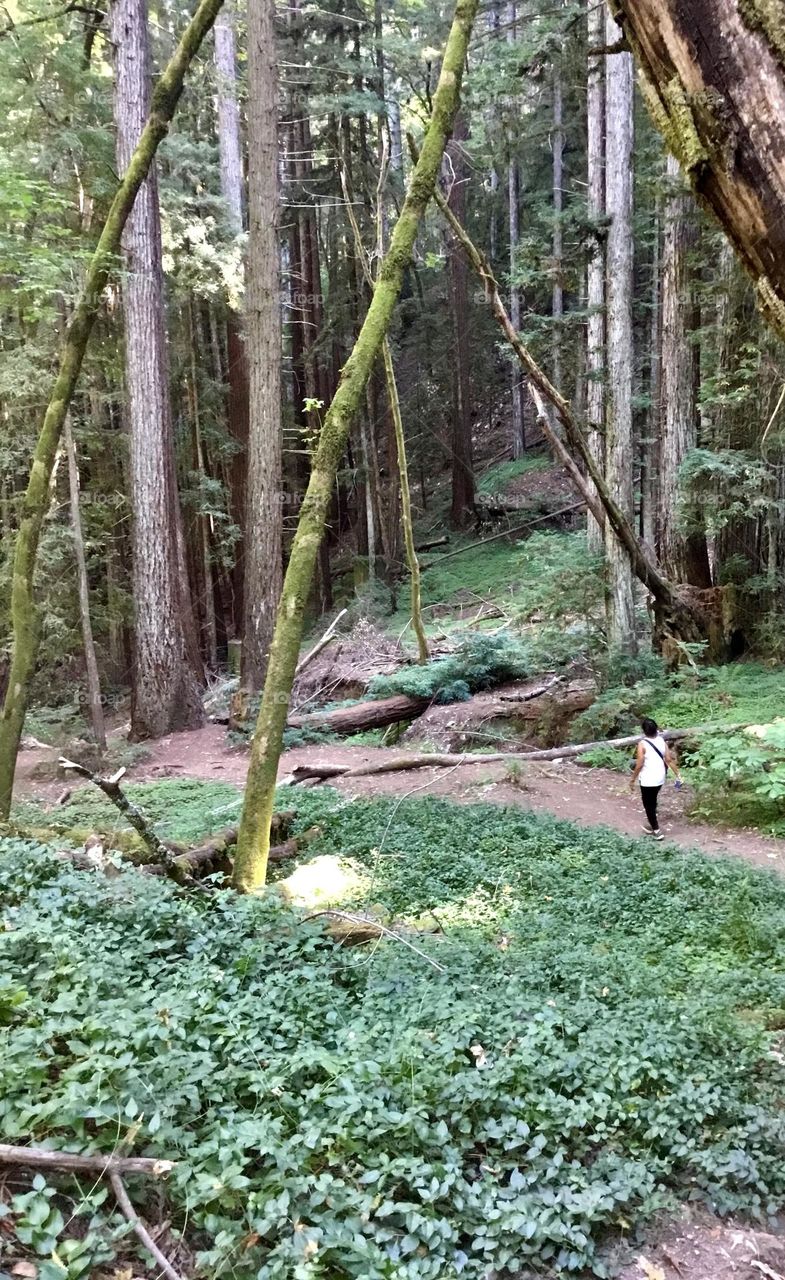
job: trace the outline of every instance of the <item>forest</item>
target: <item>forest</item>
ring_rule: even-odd
[[[775,0],[112,0],[0,0],[0,1280],[556,1280],[785,1280],[785,17]]]

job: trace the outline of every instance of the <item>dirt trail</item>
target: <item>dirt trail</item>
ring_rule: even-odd
[[[611,771],[584,768],[570,761],[523,764],[517,781],[510,781],[508,765],[467,764],[452,768],[424,769],[334,781],[339,790],[352,795],[439,795],[458,803],[491,802],[544,812],[587,826],[607,826],[627,835],[644,837],[641,829],[644,819],[638,796],[630,794],[626,779]],[[138,780],[175,777],[222,780],[240,785],[246,780],[248,752],[229,747],[224,726],[211,724],[199,730],[171,735],[151,745],[149,758],[129,770],[129,777]],[[690,801],[688,789],[678,793],[669,785],[662,794],[661,825],[668,840],[681,846],[699,849],[709,854],[731,854],[757,865],[785,870],[785,842],[744,830],[731,830],[690,822],[684,812]],[[355,765],[402,754],[400,748],[361,748],[335,744],[300,748],[284,753],[279,774],[283,777],[298,765],[327,760]],[[51,801],[64,789],[62,781],[37,782],[32,775],[43,760],[56,758],[57,752],[40,749],[20,753],[16,793]]]

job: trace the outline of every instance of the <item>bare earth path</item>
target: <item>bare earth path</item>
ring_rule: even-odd
[[[604,825],[627,835],[644,838],[641,828],[644,818],[637,795],[630,795],[626,779],[611,771],[583,768],[570,761],[530,763],[522,768],[520,778],[512,783],[507,764],[493,766],[468,764],[449,769],[435,768],[335,781],[339,790],[352,795],[440,795],[458,803],[491,802],[552,814],[585,826]],[[151,745],[149,758],[128,772],[136,780],[177,777],[244,783],[248,764],[247,751],[229,747],[224,726],[211,724],[199,730],[171,735]],[[757,865],[785,870],[785,842],[743,830],[727,830],[688,821],[683,812],[691,801],[687,790],[679,793],[668,785],[661,800],[661,821],[666,838],[680,846],[699,849],[709,854],[731,854]],[[300,748],[284,753],[279,776],[284,777],[297,765],[329,760],[353,765],[403,754],[400,748],[363,748],[335,744]],[[16,794],[52,799],[62,790],[62,782],[38,782],[30,775],[43,760],[56,758],[57,752],[40,749],[20,753]]]

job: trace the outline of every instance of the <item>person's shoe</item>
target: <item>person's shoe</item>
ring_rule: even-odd
[[[664,837],[661,831],[659,829],[655,830],[652,830],[651,834],[653,839],[660,842],[664,840]]]

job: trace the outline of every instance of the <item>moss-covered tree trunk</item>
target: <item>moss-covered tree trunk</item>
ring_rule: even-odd
[[[65,334],[58,372],[35,448],[15,546],[11,601],[12,625],[12,649],[8,683],[0,720],[0,815],[7,816],[10,809],[15,764],[25,716],[29,683],[35,667],[38,644],[38,616],[33,593],[35,566],[42,523],[48,506],[50,476],[89,339],[112,267],[116,264],[123,229],[158,148],[166,134],[181,94],[186,73],[219,12],[223,0],[201,0],[154,92],[148,121],[114,198],[87,273],[83,290]]]
[[[324,421],[287,568],[271,650],[261,707],[251,750],[251,759],[235,860],[235,885],[248,892],[265,882],[269,848],[269,833],[282,740],[302,633],[303,615],[325,526],[335,478],[349,432],[390,323],[412,253],[419,223],[433,194],[442,159],[459,103],[461,82],[469,42],[478,7],[478,0],[458,0],[446,47],[429,126],[388,251],[380,267],[371,304]]]
[[[613,0],[613,7],[640,68],[644,96],[656,122],[703,204],[713,211],[755,283],[761,309],[769,323],[785,339],[785,165],[785,23],[782,0]]]

